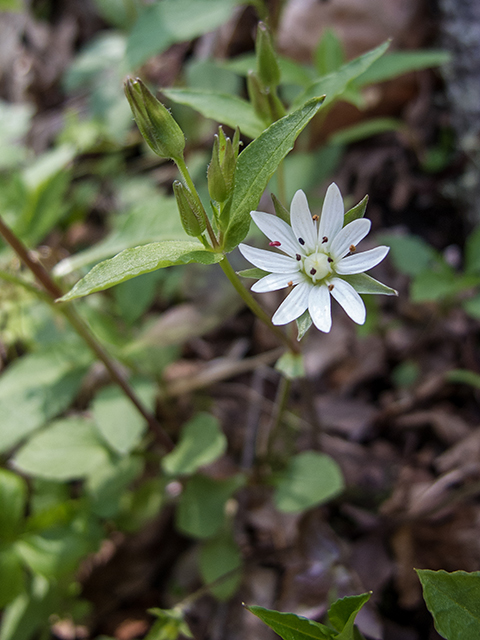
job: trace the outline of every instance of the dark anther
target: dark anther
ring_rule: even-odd
[[[328,290],[331,292],[334,288],[334,285],[333,284],[329,284],[328,286]]]
[[[355,253],[356,249],[356,246],[353,244],[351,244],[349,248],[350,253]]]
[[[331,263],[333,262],[333,259],[330,257],[328,257],[328,262]]]
[[[303,246],[304,244],[305,246],[305,242],[304,239],[300,237],[301,238],[298,238],[299,243]]]
[[[322,244],[328,242],[328,238],[327,236],[323,236],[322,240]]]
[[[317,272],[315,268],[312,268],[310,271],[310,275],[312,275],[312,276],[316,274],[316,272]]]
[[[296,254],[296,260],[299,261],[301,260],[301,256],[300,254]]]
[[[279,247],[281,246],[281,242],[277,241],[271,241],[273,242],[269,242],[269,246],[274,247]]]
[[[316,214],[312,216],[313,221],[315,222],[319,220],[319,216]]]
[[[289,281],[287,284],[289,285],[287,286],[293,286],[293,281]]]

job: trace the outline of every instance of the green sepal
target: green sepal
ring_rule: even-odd
[[[285,222],[290,225],[290,214],[288,210],[272,192],[271,197],[274,207],[276,215]]]
[[[360,294],[378,294],[398,296],[398,292],[394,289],[378,281],[367,274],[363,273],[358,274],[348,275],[342,275],[341,278],[347,282]]]
[[[153,95],[139,78],[135,79],[128,78],[124,85],[125,93],[133,113],[134,118],[146,142],[155,153],[161,157],[175,159],[182,158],[185,145],[185,140],[183,132],[166,107],[160,102]]]
[[[345,213],[344,220],[344,226],[357,219],[363,218],[365,214],[367,205],[368,203],[369,197],[367,194],[359,203],[350,209]]]
[[[203,212],[198,211],[198,207],[190,191],[180,182],[177,179],[173,184],[173,189],[176,200],[182,224],[186,233],[191,236],[196,237],[200,236],[206,228],[206,223]]]
[[[286,379],[295,379],[305,377],[305,370],[304,366],[303,355],[299,353],[293,353],[290,351],[286,351],[275,364],[275,369],[281,373]]]
[[[259,22],[257,27],[256,46],[257,73],[260,80],[264,86],[270,89],[275,88],[280,82],[281,74],[275,51],[273,45],[271,35],[269,30],[265,23]]]
[[[237,276],[238,275],[245,278],[259,279],[269,274],[261,269],[254,267],[255,268],[251,268],[243,270],[237,272]]]
[[[220,162],[219,151],[219,136],[215,134],[212,152],[212,158],[207,170],[207,174],[208,188],[210,196],[214,201],[219,202],[225,201],[228,195],[226,184],[224,179]]]
[[[308,310],[308,308],[300,317],[296,319],[297,329],[297,341],[300,341],[311,327],[313,323],[312,319]]]

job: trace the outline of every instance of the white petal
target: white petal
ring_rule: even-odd
[[[308,307],[309,291],[312,287],[312,285],[308,283],[301,283],[295,287],[282,303],[272,318],[273,325],[284,325],[294,320],[303,314]]]
[[[336,272],[339,274],[356,274],[364,272],[372,268],[381,262],[385,258],[390,248],[385,246],[381,246],[373,249],[346,257],[337,262],[334,267]]]
[[[243,244],[239,244],[239,249],[244,257],[255,266],[266,271],[281,273],[289,273],[296,270],[296,265],[300,264],[293,258],[270,251],[260,249]]]
[[[364,218],[353,221],[340,230],[333,240],[330,246],[330,251],[331,257],[335,260],[339,259],[345,256],[350,250],[351,245],[355,246],[367,235],[370,230],[371,224],[370,220]]]
[[[290,213],[292,227],[296,240],[302,239],[305,245],[302,245],[307,253],[313,252],[317,245],[317,234],[316,225],[312,218],[305,193],[302,190],[298,190],[292,199]]]
[[[344,206],[341,192],[336,184],[332,183],[327,190],[320,219],[318,234],[318,240],[321,244],[323,238],[327,236],[328,240],[324,244],[326,249],[328,250],[332,241],[340,230],[342,229],[344,216]]]
[[[293,257],[298,253],[303,253],[303,251],[299,251],[299,244],[295,236],[291,227],[285,222],[276,216],[262,212],[251,211],[251,216],[258,228],[272,241],[276,241],[280,242],[279,249],[284,252]]]
[[[332,322],[331,315],[331,305],[330,294],[327,285],[321,285],[311,288],[309,297],[308,308],[313,322],[318,329],[326,333],[330,331]]]
[[[299,271],[295,273],[280,274],[274,273],[265,276],[256,282],[251,288],[252,292],[260,293],[278,290],[287,287],[290,283],[295,285],[303,281],[305,277],[304,274]]]
[[[334,286],[330,293],[343,308],[349,317],[358,324],[364,324],[366,316],[366,312],[365,305],[362,299],[359,295],[349,283],[339,278],[333,278],[328,282]]]

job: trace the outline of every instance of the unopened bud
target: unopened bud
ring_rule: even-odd
[[[220,162],[219,143],[219,139],[218,135],[214,135],[214,142],[212,152],[212,158],[207,170],[207,177],[209,194],[213,201],[224,202],[228,196],[228,190],[223,175],[222,168]]]
[[[187,234],[191,236],[197,237],[202,234],[206,227],[204,212],[199,210],[191,193],[180,181],[174,181],[173,188],[182,224]]]
[[[256,47],[257,70],[259,77],[264,86],[270,89],[277,87],[280,82],[281,75],[279,66],[273,45],[270,33],[265,23],[259,22],[257,30],[256,42],[255,49]]]
[[[134,79],[128,78],[125,84],[125,93],[133,113],[134,118],[142,135],[152,150],[161,157],[176,159],[182,158],[185,145],[185,140],[183,132],[169,111],[161,102],[156,99],[140,79]]]

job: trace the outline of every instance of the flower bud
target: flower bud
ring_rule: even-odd
[[[185,139],[182,131],[167,108],[155,98],[141,80],[128,78],[125,83],[125,93],[133,113],[134,118],[142,135],[152,150],[161,157],[174,159],[182,158],[185,145]]]
[[[228,196],[228,190],[223,175],[222,168],[220,163],[219,136],[215,134],[212,152],[212,158],[207,170],[207,177],[209,194],[213,201],[224,202]]]
[[[256,47],[257,70],[259,78],[263,85],[269,89],[277,87],[280,82],[280,70],[273,45],[270,33],[265,23],[259,22],[257,30],[256,42],[255,49]]]
[[[191,236],[197,237],[202,234],[206,227],[204,212],[199,210],[189,190],[179,181],[174,181],[173,188],[182,224],[187,234]]]

